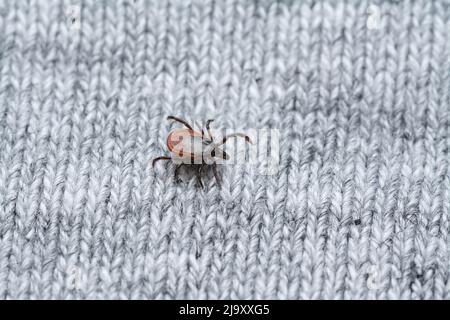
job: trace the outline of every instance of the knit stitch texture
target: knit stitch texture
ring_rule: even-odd
[[[0,298],[7,299],[226,299],[249,298],[300,299],[450,299],[450,106],[450,1],[252,0],[0,0]],[[174,125],[165,120],[168,114],[201,121],[214,117],[214,128],[277,128],[280,133],[280,169],[273,175],[260,174],[257,166],[221,166],[222,188],[218,187],[210,171],[204,178],[205,188],[199,190],[195,177],[183,171],[180,184],[173,180],[174,165],[163,161],[152,170],[151,159],[168,153],[165,146],[167,134]]]

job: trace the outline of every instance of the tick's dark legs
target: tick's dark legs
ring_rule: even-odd
[[[203,167],[203,163],[199,168],[196,175],[197,175],[197,179],[199,184],[202,189],[204,188],[201,178],[201,174]]]
[[[214,121],[213,119],[209,119],[208,121],[207,119],[206,125],[207,126],[205,126],[209,136],[210,142],[213,142],[214,140],[212,135],[210,131],[210,123]],[[203,129],[200,131],[202,132],[202,136],[205,137],[205,133]]]
[[[210,120],[207,120],[206,124],[206,128],[212,142],[213,141],[214,141],[213,137],[210,131],[210,126],[211,122],[215,121],[212,119],[208,119]]]
[[[213,168],[213,172],[217,183],[219,188],[221,188],[221,184],[217,170],[217,164],[215,162],[212,164]]]
[[[181,182],[181,179],[179,177],[179,171],[182,165],[183,164],[178,164],[180,165],[177,165],[174,171],[174,178],[176,183]]]
[[[176,117],[172,116],[168,116],[167,119],[168,120],[173,120],[183,124],[185,126],[192,131],[194,131],[193,129],[186,121]]]
[[[155,163],[160,160],[171,160],[171,158],[170,157],[162,156],[160,157],[156,157],[158,158],[153,159],[152,163],[152,167],[154,167]]]
[[[251,143],[252,143],[250,139],[247,135],[240,133],[235,133],[227,135],[222,139],[223,140],[215,145],[218,146],[225,144],[228,139],[236,137],[241,137],[245,138],[245,141]]]

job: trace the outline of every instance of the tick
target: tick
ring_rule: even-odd
[[[219,188],[221,185],[217,170],[217,165],[216,161],[219,159],[228,160],[230,159],[229,155],[221,148],[230,138],[239,137],[244,138],[246,142],[252,143],[249,137],[242,133],[235,133],[229,134],[217,141],[211,133],[210,126],[214,119],[207,120],[205,127],[206,131],[202,128],[201,132],[195,131],[191,125],[184,120],[170,115],[166,120],[173,120],[182,124],[185,128],[178,128],[171,131],[167,138],[166,144],[171,156],[163,156],[153,159],[152,164],[152,168],[158,160],[177,160],[181,162],[177,166],[174,172],[175,180],[178,181],[178,175],[180,167],[184,164],[198,164],[198,168],[196,174],[199,185],[203,188],[201,176],[203,168],[207,165],[212,165],[213,172]]]

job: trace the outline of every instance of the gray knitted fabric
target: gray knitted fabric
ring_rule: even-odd
[[[303,299],[332,298],[345,299],[450,299],[450,148],[450,1],[401,1],[258,1],[234,0],[196,1],[0,0],[0,298],[96,298],[203,299],[248,298]],[[165,137],[174,125],[165,120],[169,114],[200,122],[213,117],[215,130],[276,128],[280,131],[280,162],[276,174],[262,174],[257,166],[221,166],[222,188],[218,188],[211,171],[206,171],[204,190],[198,188],[195,176],[183,169],[178,184],[173,177],[175,165],[163,161],[151,168],[151,159],[168,154]]]

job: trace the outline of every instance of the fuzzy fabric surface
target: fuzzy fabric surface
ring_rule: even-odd
[[[153,1],[135,0],[1,0],[0,5],[0,297],[4,299],[263,299],[450,299],[450,148],[450,2],[442,0],[402,1],[194,0]],[[170,114],[199,122],[215,118],[214,129],[278,129],[280,134],[278,170],[273,174],[261,174],[258,166],[220,166],[221,189],[208,169],[203,178],[205,189],[198,188],[196,176],[182,169],[179,183],[173,179],[175,165],[163,160],[152,169],[152,158],[168,154],[166,137],[175,124],[165,120]]]

